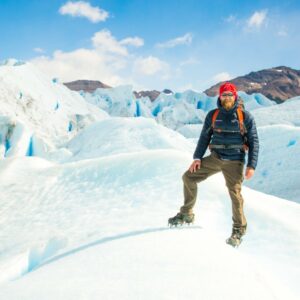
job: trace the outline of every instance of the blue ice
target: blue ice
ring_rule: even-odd
[[[136,117],[140,117],[141,115],[140,105],[139,101],[136,101]]]
[[[288,147],[292,146],[296,144],[296,140],[295,139],[291,139],[293,140],[290,140],[287,146]]]
[[[26,155],[27,156],[33,156],[34,155],[33,146],[33,140],[31,136],[28,148]]]

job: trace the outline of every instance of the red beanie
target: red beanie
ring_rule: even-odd
[[[232,92],[234,95],[236,100],[237,98],[237,90],[235,85],[229,82],[225,82],[227,83],[222,84],[219,89],[219,96],[220,96],[225,92]]]

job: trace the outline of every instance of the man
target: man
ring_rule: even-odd
[[[225,241],[236,248],[241,243],[241,239],[246,231],[247,223],[243,209],[243,198],[241,194],[241,188],[244,177],[243,172],[246,152],[248,152],[248,161],[245,173],[245,178],[249,179],[253,176],[257,163],[259,147],[258,137],[255,123],[251,114],[247,111],[243,110],[243,105],[238,97],[236,87],[231,83],[228,82],[220,86],[219,93],[219,97],[217,102],[218,108],[209,112],[206,117],[200,137],[195,151],[193,156],[194,160],[187,171],[183,174],[184,190],[184,204],[177,215],[169,219],[169,225],[188,224],[193,223],[194,219],[193,208],[195,204],[197,195],[197,184],[210,176],[219,172],[223,173],[232,203],[232,211],[233,227],[231,237]],[[208,146],[212,154],[203,158]]]

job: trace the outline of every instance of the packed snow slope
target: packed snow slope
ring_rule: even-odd
[[[281,124],[285,125],[289,125],[293,126],[300,127],[300,96],[293,98],[287,100],[282,104],[269,107],[264,107],[257,109],[252,112],[254,116],[258,126],[275,125]]]
[[[300,165],[300,127],[286,125],[260,126],[258,130],[260,142],[260,151],[259,162],[253,179],[245,184],[248,186],[263,192],[300,203],[300,179],[299,175]]]
[[[0,156],[5,157],[31,155],[47,156],[47,153],[63,145],[79,132],[84,127],[96,121],[109,117],[107,113],[86,102],[78,93],[71,91],[62,84],[56,79],[51,79],[42,73],[31,64],[11,59],[0,63]]]
[[[0,161],[0,191],[2,198],[0,210],[0,270],[0,298],[8,300],[57,299],[183,299],[298,299],[300,295],[298,283],[300,256],[299,204],[290,202],[249,189],[244,187],[245,211],[248,222],[248,232],[240,248],[234,249],[224,243],[231,231],[231,205],[223,177],[219,174],[210,178],[199,186],[198,202],[195,209],[197,219],[193,226],[174,229],[167,228],[167,219],[177,212],[183,201],[181,176],[191,163],[190,143],[167,129],[157,136],[156,125],[142,118],[127,120],[117,119],[117,124],[134,132],[122,139],[110,140],[115,153],[110,154],[95,141],[90,144],[99,150],[90,152],[84,148],[87,140],[97,140],[93,126],[82,131],[83,150],[73,154],[77,159],[60,164],[36,157],[23,157],[7,158]],[[163,149],[152,147],[148,140],[150,134],[154,145],[163,144]],[[72,150],[79,149],[75,139],[69,143]],[[132,145],[127,153],[127,144]]]
[[[194,144],[186,139],[180,134],[165,127],[158,124],[153,119],[139,118],[126,118],[116,117],[107,119],[89,126],[87,129],[82,131],[69,142],[65,147],[73,154],[68,161],[104,156],[125,152],[127,153],[141,151],[149,149],[174,149],[186,151],[194,151]]]

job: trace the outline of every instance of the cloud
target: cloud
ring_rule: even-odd
[[[61,7],[60,6],[59,12],[60,14],[65,15],[70,15],[74,17],[84,17],[90,20],[91,22],[96,23],[103,21],[104,21],[109,17],[109,13],[106,11],[98,7],[94,7],[90,5],[90,3],[83,1],[71,2],[73,1],[68,1],[68,2]]]
[[[156,47],[161,48],[171,48],[175,47],[179,45],[187,45],[191,44],[193,37],[191,33],[186,33],[184,36],[178,37],[174,39],[167,41],[163,43],[158,43],[156,46]]]
[[[37,47],[33,49],[35,52],[40,53],[44,53],[45,52],[44,49]]]
[[[150,76],[160,72],[161,73],[163,78],[167,80],[168,76],[169,65],[165,62],[161,60],[156,57],[150,56],[149,56],[145,58],[137,58],[134,64],[134,68],[135,72],[136,72],[143,75]]]
[[[138,37],[130,37],[126,38],[120,41],[120,45],[131,45],[136,47],[140,47],[144,45],[144,40]]]
[[[219,82],[226,81],[230,80],[232,78],[230,74],[226,72],[222,72],[217,74],[213,77],[213,81],[217,83]]]
[[[261,11],[257,11],[247,20],[247,24],[248,28],[254,28],[258,29],[265,23],[267,14],[267,10],[263,10]]]
[[[67,82],[80,79],[96,80],[100,80],[111,86],[115,86],[123,84],[131,84],[137,86],[144,76],[148,77],[155,74],[157,79],[167,79],[169,75],[169,65],[165,62],[156,57],[151,56],[145,57],[137,57],[134,53],[130,53],[125,45],[141,45],[142,38],[136,37],[127,37],[122,40],[118,40],[108,30],[104,29],[94,34],[91,38],[92,49],[82,48],[67,52],[57,50],[50,56],[41,55],[34,58],[30,61],[49,76],[60,78],[61,82]]]
[[[40,56],[33,59],[30,61],[47,74],[53,77],[59,77],[63,82],[79,79],[98,79],[110,85],[114,86],[127,83],[118,73],[127,66],[132,58],[131,58],[125,45],[121,45],[121,41],[119,41],[113,36],[109,30],[104,29],[94,34],[91,39],[92,47],[91,49],[87,49],[83,48],[74,50],[69,52],[65,52],[58,50],[53,53],[52,57],[44,56]],[[131,40],[131,37],[127,37],[125,40]]]
[[[99,51],[112,53],[124,56],[127,56],[128,54],[127,48],[121,45],[121,42],[117,41],[115,37],[113,36],[109,30],[104,29],[94,34],[92,38],[93,45],[95,49],[99,50]]]
[[[62,82],[66,82],[81,79],[98,79],[109,85],[113,86],[126,83],[118,75],[118,71],[126,66],[126,61],[97,52],[95,49],[77,49],[70,52],[65,52],[58,50],[54,52],[52,57],[42,56],[32,59],[31,62],[48,75],[52,77],[58,77]]]

